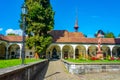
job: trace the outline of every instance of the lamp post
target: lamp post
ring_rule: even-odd
[[[25,35],[26,23],[26,19],[27,11],[27,7],[25,3],[24,3],[22,7],[22,64],[24,64],[25,56]]]

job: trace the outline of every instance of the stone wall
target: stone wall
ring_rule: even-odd
[[[22,65],[8,68],[4,69],[0,69],[0,80],[35,80],[35,78],[37,75],[38,74],[45,68],[45,66],[49,65],[48,64],[48,60],[44,60],[44,61],[34,63],[27,65]]]
[[[64,61],[63,61],[65,66],[70,73],[75,74],[82,74],[89,73],[102,72],[109,72],[116,71],[120,71],[120,64],[114,64],[116,63],[110,64],[79,64],[71,63]]]

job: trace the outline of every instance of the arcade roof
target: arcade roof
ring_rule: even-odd
[[[84,35],[80,32],[70,32],[63,30],[54,30],[49,33],[53,36],[54,39],[52,40],[55,42],[64,43],[68,42],[66,43],[89,43],[87,44],[92,43],[94,44],[95,43],[96,44],[98,40],[97,38],[88,38],[84,37]],[[112,38],[102,38],[102,43],[107,44],[120,44],[120,38],[114,38],[116,39]]]
[[[0,40],[2,40],[10,42],[22,42],[22,36],[6,36],[0,35]]]
[[[53,36],[53,42],[56,43],[84,43],[89,44],[90,43],[94,44],[95,43],[96,45],[97,41],[97,38],[88,38],[84,37],[84,35],[80,32],[69,32],[65,30],[54,30],[49,33]],[[22,36],[6,36],[0,35],[0,40],[2,40],[10,42],[22,42]],[[107,44],[120,44],[120,38],[114,38],[116,39],[112,38],[102,38],[102,43]]]

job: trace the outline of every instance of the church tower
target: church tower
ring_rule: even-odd
[[[76,16],[75,27],[74,25],[75,32],[78,32],[78,27],[79,29],[78,22],[78,12],[76,12]]]
[[[78,22],[78,18],[76,18],[74,29],[75,29],[75,32],[78,32],[78,27],[79,29]]]

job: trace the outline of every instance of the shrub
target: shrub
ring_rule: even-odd
[[[109,60],[110,60],[111,56],[110,58],[110,55],[107,55],[106,59]]]

